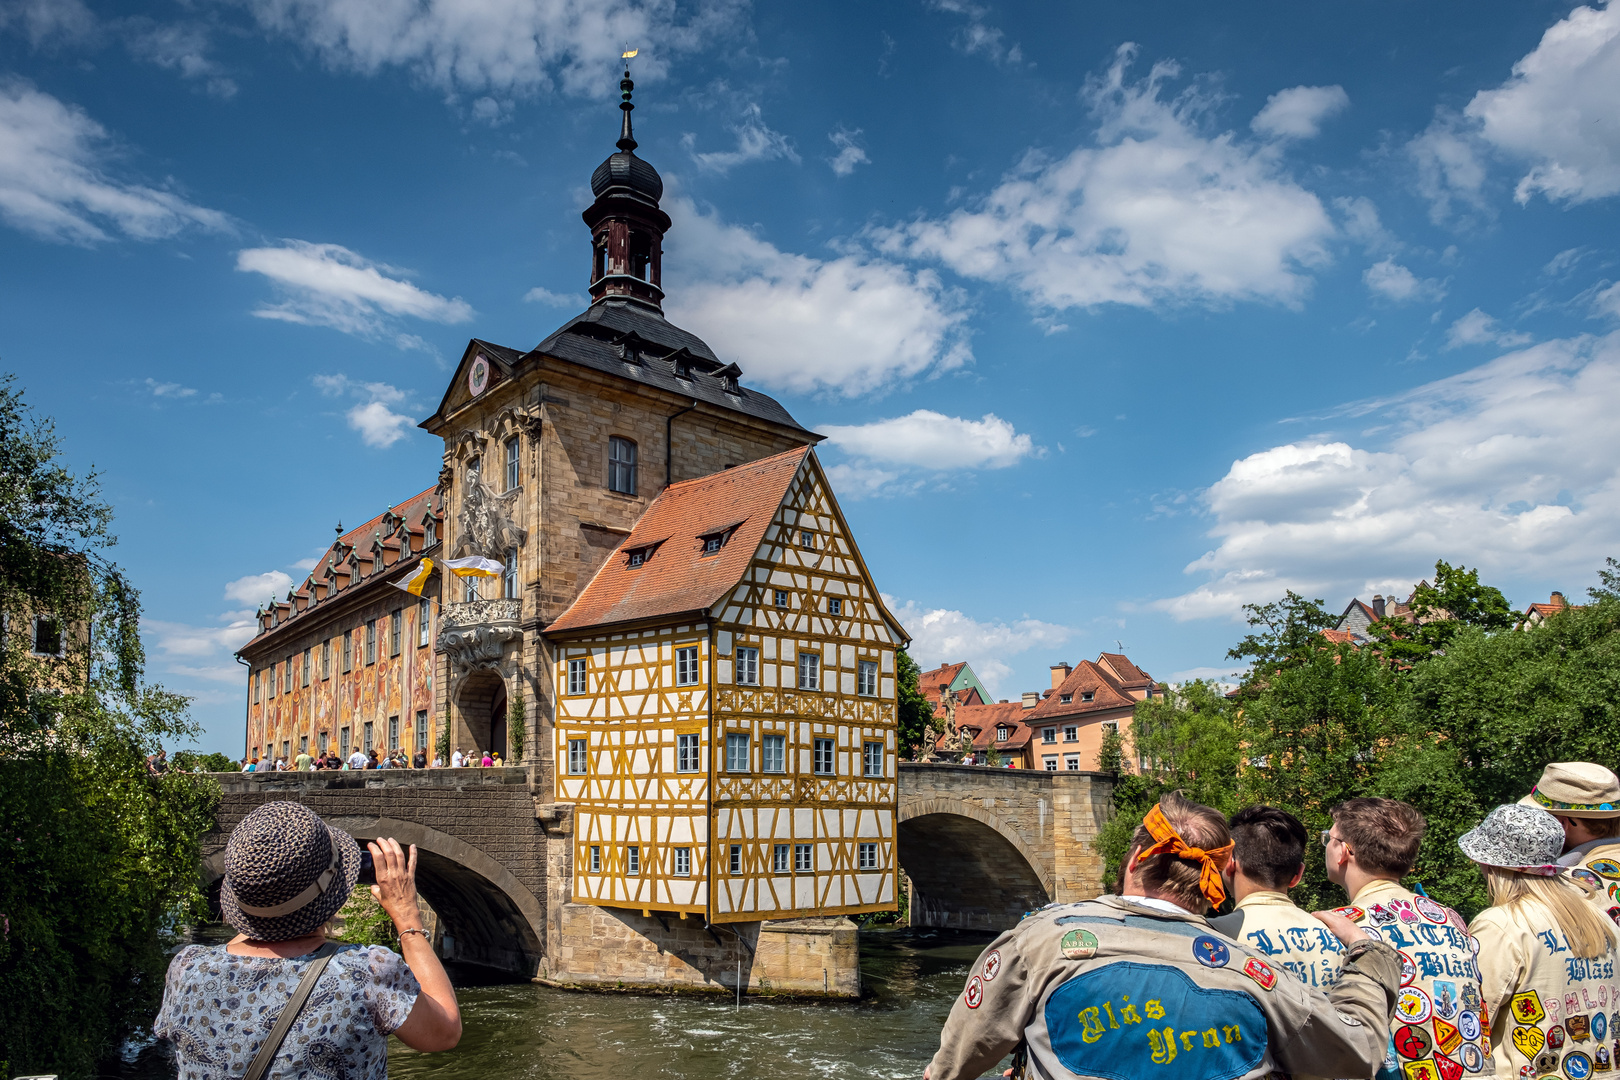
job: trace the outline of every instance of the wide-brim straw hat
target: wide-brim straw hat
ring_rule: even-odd
[[[221,908],[225,922],[255,941],[284,941],[306,936],[320,930],[340,909],[356,885],[362,859],[357,842],[345,832],[326,825],[318,815],[299,803],[272,801],[254,810],[235,827],[226,847],[225,874],[221,889]]]
[[[1481,824],[1458,838],[1457,844],[1466,856],[1477,863],[1540,876],[1555,876],[1561,868],[1557,861],[1564,848],[1565,838],[1563,828],[1552,814],[1535,806],[1516,803],[1495,807]]]
[[[1520,805],[1535,806],[1561,816],[1600,818],[1620,817],[1620,781],[1610,769],[1594,763],[1584,762],[1549,763],[1530,793],[1519,800]]]

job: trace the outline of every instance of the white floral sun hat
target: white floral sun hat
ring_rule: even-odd
[[[1457,845],[1471,860],[1482,864],[1540,876],[1554,876],[1562,870],[1557,861],[1565,846],[1565,835],[1562,827],[1552,814],[1538,807],[1517,803],[1495,807],[1481,824],[1458,838]]]

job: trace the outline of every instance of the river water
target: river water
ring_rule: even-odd
[[[778,1080],[813,1076],[841,1080],[917,1080],[937,1046],[940,1029],[988,935],[926,930],[880,930],[861,932],[861,967],[867,994],[857,1002],[794,1001],[744,996],[740,1009],[732,998],[569,992],[529,983],[476,985],[476,972],[454,969],[465,1032],[455,1051],[430,1055],[414,1053],[396,1040],[390,1040],[389,1077],[448,1080]],[[125,1076],[153,1080],[174,1075],[172,1066],[161,1065],[153,1048]]]

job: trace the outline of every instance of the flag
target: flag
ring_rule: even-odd
[[[403,581],[390,582],[393,586],[416,596],[421,596],[427,581],[432,572],[434,565],[431,559],[423,558],[416,571]]]
[[[479,556],[470,556],[466,558],[447,560],[443,565],[459,577],[475,576],[490,577],[500,577],[505,569],[504,564],[488,558]]]
[[[636,57],[640,49],[631,49],[633,50],[626,51],[622,53],[621,59],[627,59]]]

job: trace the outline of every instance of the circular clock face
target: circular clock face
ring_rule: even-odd
[[[482,393],[488,386],[490,375],[489,362],[483,355],[476,357],[470,369],[468,379],[468,387],[471,394],[476,397]]]

